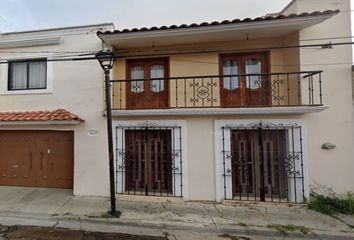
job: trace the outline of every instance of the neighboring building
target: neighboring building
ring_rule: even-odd
[[[126,194],[182,197],[186,200],[199,200],[222,201],[227,199],[286,202],[302,202],[308,197],[311,185],[322,184],[340,193],[354,190],[353,131],[353,110],[351,96],[351,75],[352,45],[332,46],[328,43],[347,42],[351,37],[349,1],[298,0],[292,2],[280,13],[260,18],[175,26],[99,32],[98,35],[107,46],[113,48],[118,59],[115,66],[112,96],[117,166],[117,194]],[[297,45],[316,45],[298,48]]]
[[[302,203],[308,196],[311,185],[317,183],[332,187],[338,193],[353,191],[354,173],[353,149],[354,141],[351,71],[352,54],[351,45],[335,45],[351,35],[350,24],[349,0],[298,0],[292,2],[281,13],[259,18],[176,26],[147,28],[117,31],[111,24],[7,34],[0,34],[0,57],[10,62],[0,65],[0,160],[0,185],[55,187],[73,188],[73,195],[107,196],[109,192],[108,150],[102,76],[102,71],[97,61],[75,61],[53,62],[48,57],[48,51],[57,59],[59,54],[94,53],[106,46],[112,49],[118,57],[112,75],[112,96],[117,194],[179,197],[185,200],[205,200],[209,201],[238,200],[287,202]],[[300,45],[315,45],[308,47],[297,47]]]
[[[97,25],[1,34],[0,39],[0,142],[0,185],[32,186],[47,187],[60,187],[74,189],[74,195],[106,195],[109,189],[108,178],[106,121],[102,114],[103,107],[102,70],[97,61],[50,61],[61,56],[72,56],[77,59],[79,55],[100,51],[102,44],[95,32],[114,29],[112,24]]]

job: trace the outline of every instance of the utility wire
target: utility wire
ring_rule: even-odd
[[[352,62],[336,62],[334,63],[322,63],[306,64],[308,63],[300,64],[271,64],[271,66],[282,67],[290,67],[309,66],[319,66],[338,65],[343,65],[352,64]],[[211,64],[218,65],[221,63],[217,62],[205,61],[189,60],[174,58],[169,59],[172,61],[186,62],[191,63]]]
[[[285,46],[269,47],[255,48],[233,49],[219,49],[207,50],[199,49],[184,51],[169,50],[165,49],[159,50],[154,50],[148,54],[139,54],[139,52],[144,52],[147,50],[136,51],[132,51],[132,53],[138,53],[136,54],[129,54],[129,52],[118,52],[116,55],[117,58],[134,57],[138,57],[159,56],[174,55],[191,54],[214,53],[231,53],[244,52],[259,51],[278,50],[287,49],[308,48],[321,47],[322,49],[326,49],[331,48],[334,46],[353,45],[354,42],[341,42],[333,43],[329,42],[329,43],[316,44],[294,45]],[[120,55],[124,53],[128,55]]]
[[[27,54],[34,54],[38,53],[51,54],[84,54],[91,55],[96,53],[98,51],[96,50],[74,51],[53,51],[49,50],[35,51],[17,51],[1,50],[0,48],[0,53],[7,53],[9,54],[16,53],[22,54],[20,53]],[[318,41],[346,39],[350,39],[354,38],[354,34],[353,36],[328,37],[318,38],[314,38],[302,39],[295,41],[272,41],[272,43],[279,43],[283,44],[290,43],[295,43],[305,41]],[[0,45],[1,47],[1,42]]]
[[[354,42],[341,42],[339,43],[313,44],[301,45],[286,46],[272,47],[254,48],[242,49],[232,49],[224,50],[226,49],[204,50],[200,50],[200,49],[192,51],[172,52],[157,53],[134,55],[128,55],[126,56],[118,54],[115,54],[115,58],[135,57],[158,56],[163,56],[170,55],[168,56],[177,55],[187,54],[208,53],[231,53],[244,52],[259,51],[263,51],[281,49],[285,49],[308,48],[316,47],[327,48],[331,48],[334,46],[353,45]],[[48,56],[47,62],[71,61],[80,61],[95,60],[96,58],[93,53],[91,54],[87,54],[75,55],[52,57],[54,56]],[[15,61],[14,59],[0,59],[0,64],[7,64],[8,62]],[[40,56],[43,58],[45,56]]]
[[[0,53],[40,53],[55,54],[64,53],[73,54],[77,53],[78,54],[82,53],[85,54],[85,53],[90,55],[95,53],[96,52],[92,50],[78,51],[49,51],[51,50],[43,51],[15,51],[1,50],[0,48]],[[280,43],[284,44],[289,43],[295,43],[299,41],[301,42],[304,41],[313,41],[330,40],[347,39],[354,38],[354,36],[342,36],[340,37],[336,36],[334,37],[313,38],[306,39],[302,39],[295,41],[273,41],[273,43]],[[97,34],[97,31],[89,31],[82,33],[75,33],[78,31],[73,30],[60,34],[60,36],[67,36],[84,35]],[[11,32],[9,33],[4,33],[4,35],[9,35],[22,33],[20,32]],[[341,10],[339,13],[353,12],[354,10]],[[40,31],[53,31],[50,29],[46,29],[44,30],[37,30]],[[97,27],[98,30],[101,27]],[[23,31],[26,32],[28,31]],[[1,47],[1,42],[0,45]]]

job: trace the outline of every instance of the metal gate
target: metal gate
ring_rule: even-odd
[[[145,195],[148,196],[165,196],[182,197],[183,184],[182,183],[182,150],[181,127],[171,127],[152,125],[138,125],[136,126],[120,126],[116,127],[116,150],[115,154],[116,162],[116,192],[120,194]]]
[[[222,128],[223,144],[223,168],[224,190],[224,198],[228,199],[252,201],[289,202],[301,203],[305,201],[302,137],[302,127],[297,125],[288,125],[259,122],[246,125],[227,126]]]

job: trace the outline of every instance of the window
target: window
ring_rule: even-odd
[[[138,81],[132,81],[131,87],[131,91],[136,93],[140,93],[144,91],[144,66],[138,65],[131,67],[131,79],[134,80],[140,80]]]
[[[43,89],[47,89],[47,63],[46,59],[35,59],[37,60],[21,61],[13,61],[9,62],[8,85],[8,90],[20,90]]]
[[[246,74],[259,74],[262,72],[261,69],[261,63],[260,59],[256,58],[251,58],[246,60]],[[250,89],[256,89],[261,87],[261,80],[260,75],[253,75],[249,76],[248,75],[247,83],[247,87]]]
[[[159,92],[164,91],[164,80],[165,74],[164,72],[165,66],[161,64],[155,64],[151,66],[150,73],[151,78],[156,80],[151,80],[150,85],[151,83],[151,91],[154,92]]]
[[[237,61],[233,60],[228,60],[223,63],[223,75],[235,75],[239,74],[238,69]],[[224,81],[223,85],[225,89],[230,90],[234,90],[238,88],[239,88],[239,78],[236,76],[232,76],[234,77],[224,77]]]

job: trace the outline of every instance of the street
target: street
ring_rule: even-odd
[[[93,232],[79,231],[64,229],[57,229],[46,227],[30,227],[18,226],[6,227],[0,225],[0,240],[59,240],[63,239],[78,240],[133,240],[166,240],[166,237],[160,237],[142,236],[126,234],[112,233]]]

